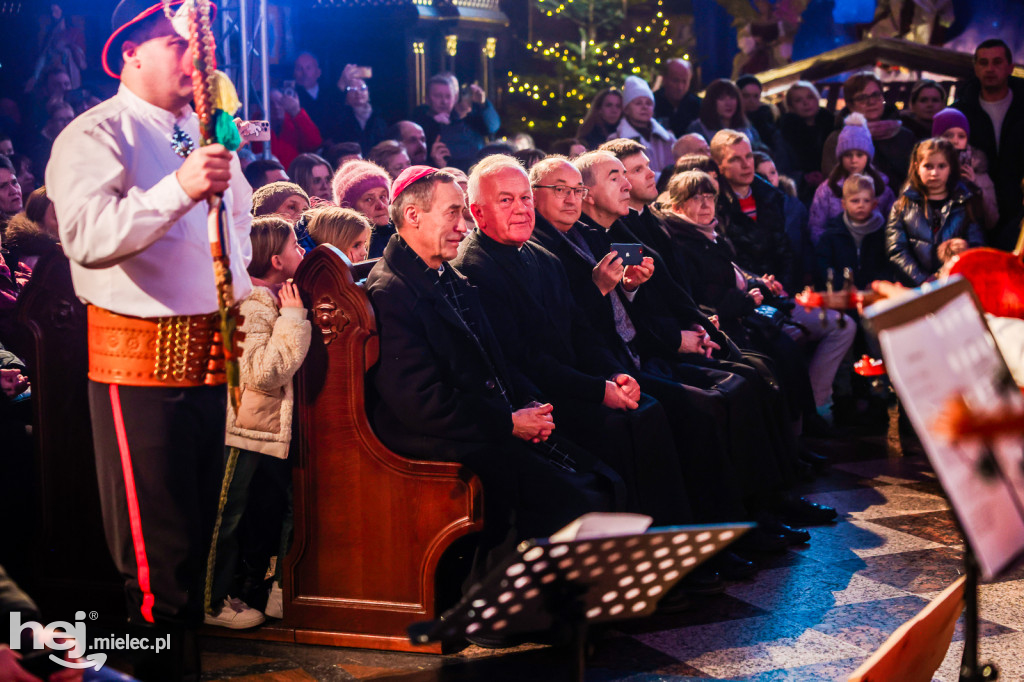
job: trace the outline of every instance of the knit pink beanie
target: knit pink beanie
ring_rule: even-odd
[[[355,208],[356,203],[366,192],[379,187],[388,189],[391,181],[390,177],[384,169],[372,162],[361,160],[352,160],[342,165],[335,174],[332,183],[334,201],[341,207]]]

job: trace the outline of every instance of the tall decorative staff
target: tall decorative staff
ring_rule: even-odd
[[[170,0],[163,0],[165,11],[180,35],[188,38],[193,66],[192,79],[195,108],[200,124],[200,146],[220,143],[232,152],[241,146],[241,139],[232,115],[241,105],[234,87],[227,75],[216,70],[215,41],[211,25],[213,5],[210,0],[187,0],[173,17],[169,7]],[[234,308],[233,284],[229,258],[230,239],[222,196],[214,195],[208,199],[208,227],[218,299],[218,309],[220,320],[220,333],[215,334],[213,356],[222,355],[229,400],[236,411],[240,397],[240,385],[236,331],[239,321]],[[208,373],[206,382],[211,383],[215,380]]]
[[[241,147],[241,138],[232,115],[241,105],[234,87],[227,75],[216,69],[215,42],[211,26],[212,3],[208,0],[187,0],[172,17],[169,7],[170,0],[163,0],[165,12],[180,36],[188,38],[193,66],[192,81],[195,108],[200,124],[200,146],[220,143],[231,152]],[[223,369],[232,407],[237,411],[240,398],[239,354],[235,342],[242,339],[237,327],[240,321],[235,311],[232,277],[229,259],[229,234],[222,195],[213,195],[208,201],[208,228],[218,299],[220,334],[216,335],[211,355],[223,355]],[[231,448],[226,463],[214,529],[208,556],[204,595],[204,610],[210,613],[218,541],[223,516],[238,457],[238,449]]]

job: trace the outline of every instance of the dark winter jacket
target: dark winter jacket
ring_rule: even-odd
[[[727,239],[721,236],[715,241],[708,239],[697,226],[675,213],[666,212],[661,215],[672,238],[672,260],[674,265],[687,273],[690,287],[696,302],[706,310],[719,316],[722,329],[733,338],[745,339],[746,333],[740,322],[755,310],[756,304],[747,294],[747,290],[737,287],[737,275],[734,267],[735,253]]]
[[[500,118],[492,103],[488,101],[483,104],[474,103],[470,112],[460,119],[454,109],[450,115],[450,124],[443,125],[435,121],[428,105],[420,105],[413,110],[411,120],[423,127],[428,145],[432,145],[439,135],[451,153],[448,165],[467,171],[475,161],[477,153],[485,144],[488,137],[495,134],[500,126]]]
[[[759,176],[755,176],[751,189],[756,205],[757,217],[754,221],[743,213],[739,200],[724,182],[718,200],[716,214],[720,222],[720,230],[731,242],[736,252],[736,262],[744,269],[758,276],[772,273],[790,292],[794,289],[792,281],[793,265],[793,250],[786,232],[785,199],[783,193]]]
[[[941,265],[937,255],[938,246],[949,239],[958,238],[965,239],[971,247],[984,245],[981,228],[968,210],[968,203],[972,195],[964,183],[958,183],[951,195],[942,205],[938,215],[933,217],[925,214],[927,202],[920,192],[908,187],[893,207],[886,226],[886,247],[889,258],[903,283],[912,286],[919,286],[938,271]]]
[[[816,257],[815,284],[818,288],[824,287],[827,279],[827,272],[830,267],[834,271],[837,286],[841,285],[844,268],[850,268],[853,274],[855,286],[859,289],[866,289],[873,280],[886,280],[892,277],[892,266],[886,252],[884,221],[879,229],[866,235],[862,241],[859,253],[854,239],[845,223],[843,213],[832,218],[826,223],[824,231],[815,248]]]

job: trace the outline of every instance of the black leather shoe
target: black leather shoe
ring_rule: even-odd
[[[692,605],[688,595],[679,582],[665,594],[665,595],[658,603],[656,612],[660,614],[669,614],[682,612],[688,610]]]
[[[753,577],[758,572],[759,568],[754,562],[747,560],[735,553],[725,550],[716,555],[711,562],[715,569],[720,573],[722,577],[728,580],[745,580]]]
[[[796,528],[791,525],[787,525],[776,519],[762,519],[759,523],[769,532],[774,535],[778,535],[784,537],[787,545],[805,545],[811,541],[811,534],[805,528]]]
[[[706,564],[702,564],[692,571],[678,582],[686,592],[691,595],[713,595],[720,594],[724,591],[725,587],[720,575]]]
[[[828,469],[830,463],[828,458],[812,451],[804,446],[800,446],[798,454],[798,458],[803,462],[810,465],[816,473],[822,473]]]
[[[476,634],[478,635],[466,635],[466,639],[469,643],[485,649],[505,649],[519,646],[529,641],[520,635]]]
[[[776,510],[786,521],[802,525],[824,524],[833,521],[838,515],[837,511],[831,507],[811,502],[802,497],[785,497],[778,503]]]
[[[802,482],[813,482],[816,478],[815,471],[811,465],[798,458],[793,463],[795,474],[798,480]]]
[[[772,533],[759,526],[758,526],[745,533],[735,544],[736,547],[745,552],[777,552],[785,550],[789,545],[785,537],[779,534]]]

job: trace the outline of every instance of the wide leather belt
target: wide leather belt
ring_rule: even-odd
[[[88,322],[89,378],[96,382],[134,386],[187,387],[224,384],[226,380],[218,314],[151,318],[141,318],[121,315],[89,304]]]

